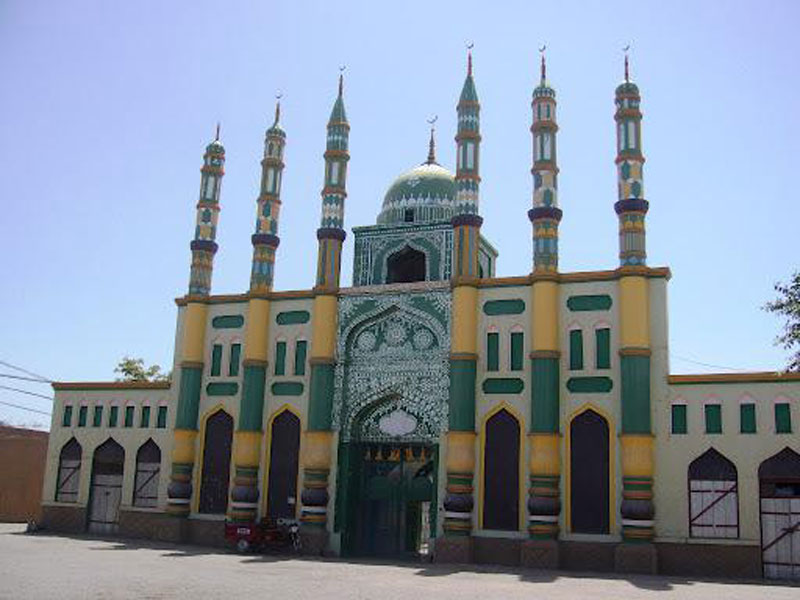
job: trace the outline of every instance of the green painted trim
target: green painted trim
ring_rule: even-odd
[[[486,354],[487,358],[486,371],[499,371],[499,333],[491,332],[487,334],[486,341],[487,347]]]
[[[279,341],[276,343],[275,358],[275,362],[274,375],[280,376],[285,375],[286,353],[287,347],[287,343],[284,341]]]
[[[305,375],[306,369],[307,351],[308,344],[306,340],[298,340],[295,345],[294,375],[301,376]]]
[[[290,325],[307,323],[310,319],[310,312],[303,310],[296,310],[294,311],[287,311],[278,313],[276,317],[276,323],[279,325]]]
[[[157,420],[156,427],[160,429],[165,429],[167,426],[167,406],[159,406],[157,412]]]
[[[235,343],[231,345],[230,353],[229,368],[229,376],[234,377],[238,377],[239,373],[241,358],[241,343]]]
[[[573,393],[607,393],[611,391],[613,387],[613,381],[607,377],[597,376],[599,377],[572,377],[567,380],[567,389]]]
[[[178,429],[197,430],[197,425],[202,377],[202,367],[189,367],[185,366],[180,368],[180,384],[176,416],[175,427]],[[127,413],[126,416],[126,427],[133,426],[127,424]]]
[[[705,426],[705,430],[706,434],[722,434],[722,421],[721,404],[708,404],[704,406]]]
[[[134,415],[134,406],[125,406],[124,427],[129,428],[133,427]]]
[[[622,418],[622,433],[651,433],[650,371],[650,356],[624,355],[620,357],[621,369],[621,396]]]
[[[510,361],[510,370],[515,371],[523,370],[524,354],[524,334],[521,332],[512,332],[510,335],[510,344],[511,348]]]
[[[482,389],[485,394],[519,394],[524,388],[524,380],[517,378],[486,378],[482,384]]]
[[[140,420],[140,428],[148,428],[150,421],[150,416],[151,408],[148,406],[143,406],[141,411]]]
[[[582,370],[584,367],[583,352],[583,339],[582,330],[578,329],[569,331],[569,343],[570,347],[569,358],[570,370]]]
[[[560,367],[558,358],[531,358],[531,379],[532,383],[531,390],[531,433],[557,433],[559,429],[559,402],[560,390],[559,373]]]
[[[451,359],[450,364],[449,424],[449,430],[454,431],[475,431],[475,394],[476,372],[476,361],[472,359]]]
[[[69,427],[71,426],[73,407],[69,405],[64,406],[62,421],[62,427]]]
[[[241,315],[223,315],[212,318],[212,327],[217,329],[240,328],[244,325],[244,317]]]
[[[101,405],[94,406],[92,427],[101,427],[102,423],[103,406]]]
[[[524,312],[525,308],[525,302],[521,299],[507,299],[503,300],[486,301],[483,306],[483,313],[489,316],[510,315],[520,314]]]
[[[266,373],[266,365],[245,365],[244,370],[242,396],[240,406],[239,431],[261,431],[263,418],[263,412],[265,397]]]
[[[687,434],[687,406],[682,404],[676,404],[671,406],[671,434]]]
[[[747,434],[753,434],[757,432],[756,411],[755,403],[742,403],[740,406],[740,433]]]
[[[574,312],[581,311],[605,311],[610,309],[612,305],[612,298],[608,295],[578,295],[569,297],[567,301],[567,306],[569,310]]]
[[[610,328],[599,328],[595,330],[595,338],[596,350],[595,354],[596,358],[596,369],[610,369]]]
[[[239,385],[235,382],[214,382],[207,384],[206,389],[207,396],[233,396],[238,393]]]
[[[272,394],[278,396],[301,396],[304,390],[304,384],[301,382],[274,382],[271,387]]]
[[[118,423],[119,407],[117,406],[111,406],[109,412],[108,427],[112,428],[116,427]]]
[[[311,365],[308,431],[330,431],[332,423],[332,410],[334,387],[334,365],[329,363]]]
[[[222,345],[218,344],[213,345],[212,353],[210,375],[213,376],[219,376],[221,373],[222,350]]]
[[[78,427],[85,427],[87,419],[88,407],[86,406],[80,406],[79,408],[78,423]]]

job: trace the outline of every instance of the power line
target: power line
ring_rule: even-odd
[[[34,409],[19,405],[2,401],[0,401],[0,404],[19,409],[39,414],[47,416],[51,416],[51,413]]]
[[[13,387],[0,385],[0,389],[7,390],[38,397],[46,399],[52,401],[55,399],[54,398],[46,395],[33,392]]]
[[[737,368],[726,366],[707,363],[691,359],[672,353],[669,354],[674,358],[691,363],[708,367],[715,368],[723,369],[732,371],[741,372],[746,371],[746,369]]]
[[[43,384],[48,382],[41,379],[35,378],[16,375],[10,374],[0,373],[0,377],[2,377],[14,379],[27,381],[39,383]]]
[[[31,371],[27,370],[23,368],[4,361],[0,360],[0,364],[13,369],[21,372],[36,378],[41,381],[49,383],[53,383],[53,381],[48,378]]]

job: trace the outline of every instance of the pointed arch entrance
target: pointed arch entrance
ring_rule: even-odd
[[[233,431],[233,418],[221,409],[213,414],[207,419],[205,429],[202,472],[198,508],[198,512],[209,514],[224,514],[227,510],[230,475],[231,450]]]
[[[92,463],[92,468],[88,520],[88,530],[93,533],[108,534],[113,534],[118,531],[120,502],[121,500],[125,453],[123,448],[113,439],[109,438],[95,450]]]
[[[787,447],[761,463],[758,470],[760,495],[762,560],[764,576],[768,578],[800,580],[800,454]]]
[[[269,471],[267,493],[267,516],[272,519],[295,519],[297,507],[297,487],[301,425],[298,417],[287,408],[274,417],[270,428]]]
[[[516,417],[503,407],[486,421],[484,433],[485,437],[483,453],[483,490],[482,525],[484,529],[515,531],[519,530],[520,479],[519,472],[520,426]]]
[[[593,410],[587,409],[575,417],[570,424],[570,520],[572,533],[609,534],[610,509],[609,478],[610,472],[609,425],[605,418]]]

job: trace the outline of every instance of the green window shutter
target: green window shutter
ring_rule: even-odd
[[[239,372],[240,361],[241,353],[241,344],[236,343],[231,345],[229,367],[229,376],[233,377],[238,376]]]
[[[219,376],[221,372],[222,346],[218,344],[214,344],[212,352],[212,360],[210,376]]]
[[[100,427],[102,424],[102,418],[103,406],[95,406],[93,413],[93,427]]]
[[[140,427],[145,428],[149,427],[150,415],[150,410],[151,410],[149,406],[143,406],[141,412]]]
[[[157,428],[162,429],[166,428],[167,424],[167,406],[159,406],[157,413]]]
[[[286,341],[278,341],[276,345],[275,368],[275,375],[285,375],[286,350]]]
[[[717,434],[722,433],[722,424],[721,405],[717,404],[707,404],[705,407],[705,414],[706,434]]]
[[[775,421],[775,429],[776,433],[791,433],[791,420],[790,403],[777,403],[774,405]]]
[[[118,419],[118,406],[111,406],[109,414],[109,427],[116,427]]]
[[[128,428],[133,426],[134,416],[134,406],[125,406],[125,412],[124,427]]]
[[[671,430],[672,434],[687,434],[687,406],[684,404],[674,404],[671,408],[672,426]]]
[[[305,375],[307,350],[307,341],[303,340],[299,340],[296,342],[295,349],[294,374],[297,375]]]
[[[62,423],[62,427],[71,427],[72,415],[73,410],[71,405],[66,405],[63,410]]]
[[[740,433],[756,433],[756,417],[755,404],[751,403],[742,403],[740,406]]]
[[[88,407],[86,406],[82,406],[79,408],[78,427],[84,427],[86,426]]]
[[[582,330],[570,330],[570,370],[583,370],[583,341]]]
[[[606,369],[610,368],[610,328],[600,328],[595,330],[596,344],[596,368],[601,369]]]
[[[523,370],[524,337],[523,332],[512,332],[510,337],[511,345],[510,367],[512,371]]]
[[[487,333],[487,371],[499,371],[499,333]]]

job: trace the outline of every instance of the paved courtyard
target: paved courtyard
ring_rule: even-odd
[[[0,598],[69,599],[74,598],[199,599],[208,598],[269,598],[318,600],[371,599],[389,600],[433,598],[444,600],[545,598],[549,599],[643,598],[754,599],[768,597],[772,600],[800,598],[800,587],[712,581],[690,581],[678,578],[652,577],[623,577],[486,567],[470,567],[329,560],[318,561],[270,556],[242,556],[217,550],[186,546],[101,539],[61,537],[41,534],[31,536],[23,533],[24,526],[0,524]]]

